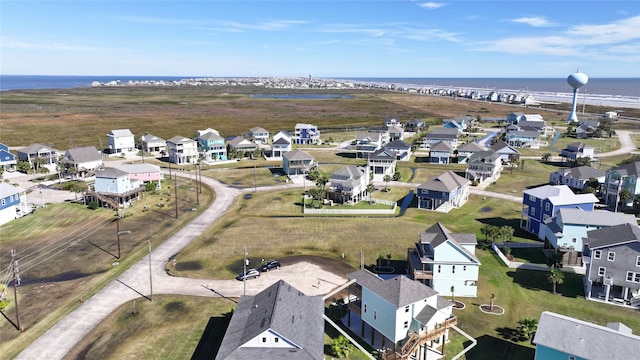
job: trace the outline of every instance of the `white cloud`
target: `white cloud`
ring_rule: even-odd
[[[489,51],[523,55],[527,54],[536,55],[561,56],[604,56],[608,48],[614,50],[620,54],[627,50],[627,55],[635,57],[637,53],[637,44],[631,43],[640,39],[640,34],[637,30],[640,26],[640,16],[624,19],[606,24],[572,26],[554,36],[527,36],[509,37],[495,40],[476,43],[474,50],[479,51]]]
[[[543,17],[523,17],[515,19],[511,21],[515,23],[520,23],[527,24],[534,27],[543,27],[550,26],[553,24]]]
[[[3,48],[13,48],[28,49],[41,50],[64,51],[101,51],[102,49],[98,48],[80,45],[71,44],[59,42],[53,42],[41,43],[24,41],[19,39],[2,38],[1,44]]]
[[[429,10],[441,8],[442,7],[446,5],[444,3],[432,2],[426,2],[424,3],[419,3],[418,5],[421,7]]]

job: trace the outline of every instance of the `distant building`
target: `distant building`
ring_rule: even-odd
[[[297,145],[312,145],[320,143],[320,132],[317,126],[310,124],[299,123],[295,126],[293,138],[293,143]]]
[[[604,188],[604,200],[606,204],[613,205],[623,201],[619,195],[624,190],[628,191],[630,197],[624,200],[624,205],[629,206],[637,195],[640,195],[640,168],[640,161],[637,161],[625,164],[609,169],[606,173]]]
[[[169,162],[176,164],[193,164],[197,163],[199,155],[198,152],[197,142],[189,138],[181,136],[176,136],[166,141],[168,149],[169,155]]]
[[[561,151],[560,156],[561,156],[569,160],[575,161],[580,158],[587,158],[591,160],[594,158],[594,153],[595,151],[594,147],[581,142],[577,142],[568,144],[566,148]]]
[[[62,160],[67,170],[74,167],[76,170],[75,175],[81,177],[91,176],[95,175],[95,171],[103,167],[102,153],[97,150],[95,146],[90,146],[86,147],[78,147],[67,150]]]
[[[423,209],[444,212],[449,212],[451,209],[458,208],[465,204],[468,199],[469,193],[470,181],[456,174],[452,171],[448,171],[417,186],[418,208]]]
[[[306,176],[309,172],[317,166],[314,157],[304,151],[296,149],[286,153],[282,155],[283,161],[283,169],[284,173],[288,176],[295,176],[299,175]]]
[[[249,130],[249,134],[252,138],[254,143],[259,144],[268,144],[269,142],[269,138],[270,134],[269,131],[261,127],[254,127]]]
[[[405,124],[405,130],[409,132],[421,132],[425,130],[426,128],[425,122],[422,120],[416,119],[412,119]]]
[[[593,168],[589,166],[579,166],[581,167],[567,168],[550,173],[549,183],[553,185],[566,185],[573,189],[582,191],[585,190],[592,178],[598,181],[598,186],[593,190],[597,190],[605,181],[606,171]]]
[[[141,150],[148,153],[160,153],[166,151],[166,141],[163,139],[151,134],[146,134],[142,136],[140,142],[141,146]]]
[[[135,152],[136,148],[135,143],[135,138],[129,129],[118,129],[112,130],[107,134],[108,139],[109,153],[112,154],[125,154]]]

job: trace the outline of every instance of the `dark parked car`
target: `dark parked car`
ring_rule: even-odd
[[[239,274],[236,279],[241,281],[247,279],[247,280],[259,277],[260,275],[259,271],[258,271],[255,269],[247,269],[245,274]]]
[[[280,264],[278,260],[269,260],[259,267],[258,270],[261,272],[266,272],[272,269],[278,269],[280,268]]]

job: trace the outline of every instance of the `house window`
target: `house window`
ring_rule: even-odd
[[[532,207],[530,208],[531,212],[531,216],[535,216],[535,208]]]
[[[575,360],[577,359],[573,356],[569,356],[569,359],[567,360]]]
[[[267,338],[266,337],[262,337],[262,342],[265,343],[267,342]]]
[[[601,276],[605,276],[606,272],[606,268],[604,267],[599,267],[598,270],[598,275]]]
[[[407,321],[404,322],[404,327],[405,329],[408,328],[409,324],[409,322]]]
[[[615,252],[608,252],[608,255],[607,260],[610,261],[615,261]]]
[[[601,259],[601,250],[595,250],[594,253],[594,259]]]
[[[373,317],[374,320],[378,319],[377,318],[377,311],[374,310]]]
[[[465,266],[467,265],[463,266],[463,271],[466,271],[467,267]]]
[[[640,256],[637,256],[636,262],[636,266],[639,267],[640,267]]]
[[[441,265],[438,265],[437,272],[440,273],[441,271]]]
[[[576,238],[572,238],[572,242],[575,243],[577,242],[577,239]]]
[[[637,273],[629,271],[626,275],[626,281],[631,282],[640,283],[640,273]]]
[[[364,311],[366,314],[367,310],[367,304],[364,304]]]
[[[549,211],[550,207],[550,203],[546,203],[545,206],[545,211]]]
[[[274,340],[275,343],[278,343],[279,342],[279,338],[277,337],[275,337]]]
[[[1,205],[5,205],[5,199],[2,199],[1,201]]]
[[[410,309],[410,307],[408,306],[405,307],[405,312],[407,312],[408,313]]]
[[[532,195],[529,195],[529,201],[534,202],[536,201],[536,197]]]
[[[455,273],[455,265],[453,265],[452,268],[452,273]]]

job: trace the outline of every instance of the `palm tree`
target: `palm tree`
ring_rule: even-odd
[[[369,183],[366,188],[367,193],[368,191],[369,199],[369,203],[371,203],[371,195],[374,190],[375,192],[375,186],[371,183]]]
[[[316,178],[316,185],[319,187],[324,191],[325,189],[325,187],[329,180],[326,176],[318,174]]]
[[[492,293],[490,299],[490,311],[493,311],[494,303],[495,298],[496,298],[495,294]]]
[[[542,161],[544,162],[548,162],[550,159],[552,155],[551,153],[544,153],[542,156]]]
[[[562,284],[564,279],[564,275],[560,270],[555,267],[552,267],[549,274],[548,274],[547,278],[553,285],[553,294],[556,294],[557,286],[557,284]]]
[[[454,295],[455,287],[452,285],[450,288],[450,290],[452,294],[452,302],[456,303],[455,302],[455,298]]]
[[[534,333],[536,332],[538,323],[536,319],[527,317],[518,320],[518,333],[521,339],[530,340]]]
[[[388,190],[388,184],[392,179],[393,178],[389,175],[385,175],[383,178],[383,180],[385,183],[385,190],[383,191],[387,192]]]

